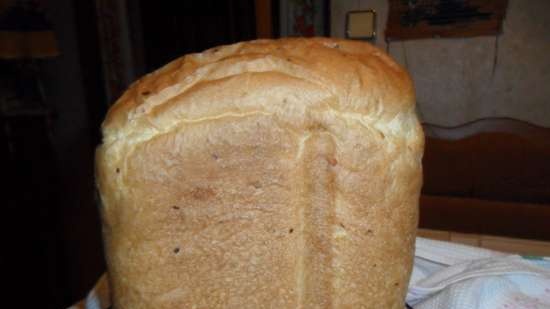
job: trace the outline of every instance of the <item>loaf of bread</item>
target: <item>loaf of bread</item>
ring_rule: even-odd
[[[96,152],[96,177],[100,193],[104,241],[114,309],[220,308],[355,308],[402,309],[411,269],[417,219],[424,137],[415,113],[413,85],[407,73],[383,52],[367,43],[332,39],[307,39],[258,40],[210,49],[202,53],[186,55],[135,82],[110,110],[103,124],[103,142]]]

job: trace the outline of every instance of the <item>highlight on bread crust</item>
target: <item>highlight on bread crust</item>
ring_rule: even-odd
[[[96,152],[96,178],[101,197],[104,240],[115,308],[402,308],[411,267],[420,187],[423,134],[414,111],[414,89],[408,74],[384,53],[367,43],[323,38],[306,39],[259,40],[219,47],[177,59],[133,84],[110,110],[103,124],[103,143]]]

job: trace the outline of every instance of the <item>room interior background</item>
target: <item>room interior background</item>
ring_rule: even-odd
[[[10,283],[10,299],[24,309],[39,304],[48,308],[64,308],[84,295],[105,269],[95,194],[93,160],[95,146],[100,142],[99,126],[108,108],[129,84],[142,75],[183,54],[200,51],[217,45],[263,37],[278,37],[288,31],[287,14],[281,14],[281,8],[293,3],[303,5],[309,1],[215,0],[190,1],[110,0],[46,0],[29,2],[39,5],[50,22],[57,44],[57,56],[35,61],[44,91],[44,102],[53,117],[50,123],[27,117],[12,118],[2,115],[2,126],[9,122],[11,127],[10,143],[2,143],[2,169],[9,182],[0,229],[0,240],[8,246],[0,255],[0,266],[4,271],[5,280]],[[387,51],[411,72],[417,88],[418,110],[423,121],[444,126],[455,126],[485,117],[510,117],[550,128],[550,56],[550,0],[509,0],[501,35],[469,38],[409,40],[386,43],[384,33],[389,7],[387,0],[326,0],[317,5],[325,24],[317,31],[336,37],[344,37],[345,19],[347,11],[373,9],[377,15],[375,44]],[[6,68],[14,68],[12,60],[1,60],[0,99],[9,95],[13,76]],[[12,4],[17,0],[0,0],[0,13]],[[8,157],[10,147],[14,147],[16,155]],[[6,131],[2,130],[2,140],[7,140]],[[304,31],[319,33],[305,26]],[[28,297],[31,290],[34,297]]]

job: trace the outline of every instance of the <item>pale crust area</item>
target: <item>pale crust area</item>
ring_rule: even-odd
[[[366,43],[327,39],[288,39],[273,41],[261,40],[230,45],[183,57],[136,82],[111,109],[103,125],[104,143],[97,149],[97,183],[101,195],[104,238],[115,309],[213,308],[402,308],[411,267],[421,181],[422,131],[414,112],[414,94],[412,84],[406,72],[379,50]]]

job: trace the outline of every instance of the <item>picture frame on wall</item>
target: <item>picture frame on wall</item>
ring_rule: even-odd
[[[279,0],[280,36],[283,37],[301,37],[330,36],[330,0]]]
[[[389,11],[385,33],[385,40],[390,41],[397,41],[432,38],[461,38],[481,36],[498,36],[502,31],[502,25],[505,17],[508,4],[508,0],[482,0],[454,1],[434,0],[414,1],[389,0]]]

